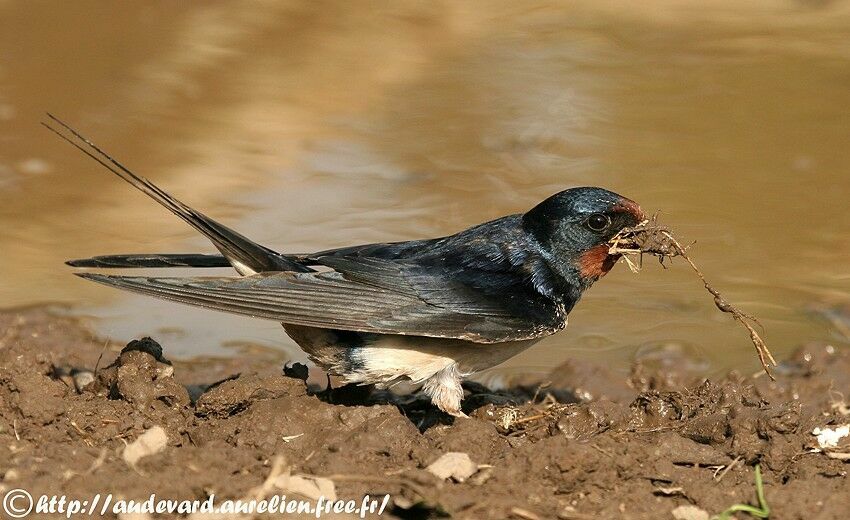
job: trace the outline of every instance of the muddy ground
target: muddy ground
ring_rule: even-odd
[[[452,419],[435,411],[422,399],[344,389],[317,394],[306,387],[297,367],[283,375],[279,361],[256,356],[204,362],[169,362],[154,341],[133,342],[127,349],[107,345],[73,320],[38,309],[0,313],[0,471],[2,492],[21,487],[34,495],[59,494],[86,499],[98,492],[145,500],[151,493],[174,499],[241,498],[294,493],[330,485],[339,498],[392,495],[383,517],[629,519],[706,518],[737,504],[758,505],[753,468],[760,466],[772,519],[845,519],[850,515],[850,462],[843,460],[850,437],[843,437],[835,448],[820,451],[814,428],[834,429],[850,422],[850,352],[845,345],[808,344],[779,366],[776,383],[766,377],[735,374],[709,381],[679,368],[694,365],[674,357],[661,364],[636,364],[627,378],[602,366],[568,364],[555,368],[547,379],[496,392],[472,383],[464,405],[470,419]],[[440,479],[426,468],[448,452],[466,453],[475,466],[456,478]],[[159,426],[165,431],[165,446],[135,460],[128,445]]]

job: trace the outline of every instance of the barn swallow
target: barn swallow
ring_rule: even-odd
[[[580,187],[558,192],[524,213],[505,216],[444,237],[401,242],[368,244],[304,254],[284,254],[260,245],[181,202],[147,180],[135,174],[62,121],[49,116],[60,128],[44,125],[176,215],[211,241],[221,254],[136,254],[101,256],[67,262],[70,266],[92,268],[233,267],[240,277],[135,277],[76,272],[80,277],[125,290],[210,309],[282,322],[284,329],[314,363],[348,383],[372,384],[385,389],[403,381],[419,386],[438,408],[454,416],[463,416],[461,378],[499,364],[566,326],[567,317],[585,290],[614,266],[618,257],[609,253],[608,241],[624,227],[633,226],[646,219],[636,202],[600,187]]]

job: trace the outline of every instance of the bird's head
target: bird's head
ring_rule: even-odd
[[[633,226],[646,219],[638,203],[605,189],[593,187],[580,187],[562,191],[548,198],[523,215],[522,219],[523,227],[535,237],[540,244],[548,266],[567,282],[583,289],[588,287],[613,267],[620,256],[609,254],[609,240],[623,228]]]

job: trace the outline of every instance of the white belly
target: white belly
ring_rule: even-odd
[[[530,340],[492,344],[483,344],[464,341],[433,338],[387,335],[380,338],[366,346],[357,349],[353,355],[361,367],[347,378],[349,382],[384,383],[408,380],[416,384],[423,382],[438,372],[454,365],[458,374],[462,377],[496,366],[532,346],[538,340]]]
[[[483,344],[454,339],[393,335],[371,335],[370,340],[353,348],[336,343],[336,335],[331,331],[309,327],[285,325],[286,332],[294,339],[316,364],[336,375],[343,377],[347,383],[372,384],[385,388],[401,381],[410,381],[417,384],[425,381],[440,371],[450,368],[459,376],[465,377],[479,371],[496,366],[532,346],[538,339],[492,344]]]

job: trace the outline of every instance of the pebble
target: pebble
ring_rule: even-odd
[[[709,520],[710,516],[708,512],[694,505],[682,505],[672,510],[672,515],[675,520]]]
[[[478,471],[478,465],[471,460],[468,454],[460,452],[449,452],[440,457],[426,468],[426,470],[442,480],[451,478],[458,482],[462,482]]]
[[[93,372],[81,370],[82,371],[77,371],[72,374],[73,383],[75,388],[78,393],[82,393],[87,386],[95,381],[95,377]]]
[[[122,454],[123,459],[130,467],[135,467],[139,460],[143,458],[157,453],[161,451],[166,447],[167,441],[167,435],[164,429],[160,426],[153,426],[142,434],[133,442],[125,447]]]

